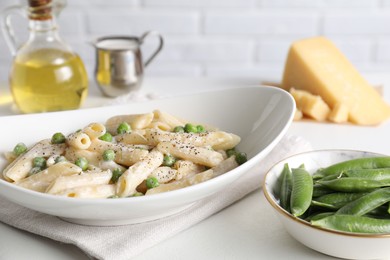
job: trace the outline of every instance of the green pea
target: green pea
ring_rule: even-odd
[[[53,135],[51,139],[51,143],[54,144],[58,144],[65,143],[66,139],[66,138],[62,133],[58,132],[54,134]]]
[[[246,153],[241,152],[237,152],[239,153],[236,153],[236,157],[235,158],[236,162],[240,165],[246,162],[247,162],[247,157]]]
[[[18,156],[26,152],[27,150],[27,146],[23,143],[19,143],[14,147],[13,152],[14,154]]]
[[[104,151],[102,156],[104,161],[110,161],[114,160],[115,156],[115,152],[113,150],[109,149]]]
[[[35,157],[33,160],[33,167],[38,167],[42,169],[44,169],[46,166],[46,159],[42,157]]]
[[[169,166],[169,167],[173,166],[176,161],[176,158],[169,154],[165,154],[167,155],[164,155],[163,160],[163,165],[165,166]]]
[[[281,207],[288,211],[290,211],[290,203],[292,184],[292,175],[291,170],[288,164],[286,163],[285,162],[281,175],[280,197],[280,203]]]
[[[107,142],[112,142],[113,137],[112,136],[109,132],[106,132],[106,133],[99,137],[99,139]]]
[[[335,214],[341,214],[356,215],[360,216],[365,214],[386,203],[390,201],[390,187],[384,188],[373,191],[347,204],[340,208]]]
[[[198,133],[202,133],[206,131],[204,127],[205,126],[199,125],[196,126],[197,132]]]
[[[57,163],[67,161],[66,157],[64,156],[59,156],[55,158],[55,163]]]
[[[159,183],[156,177],[152,176],[153,177],[148,177],[146,180],[146,187],[149,189],[151,189],[159,186]]]
[[[231,148],[231,149],[226,150],[226,153],[228,157],[230,157],[236,155],[237,152],[235,148]]]
[[[354,177],[349,177],[347,178],[343,178],[326,181],[320,181],[322,180],[317,181],[317,183],[326,187],[332,189],[336,191],[349,192],[364,192],[371,191],[374,189],[387,186],[390,186],[390,181],[386,182],[383,182],[375,180],[370,180],[362,178]]]
[[[185,123],[184,129],[186,133],[197,133],[197,127],[195,125],[188,123],[186,125]]]
[[[28,176],[30,176],[42,171],[41,167],[34,167],[32,168],[31,168],[28,174]]]
[[[176,126],[173,130],[173,132],[178,133],[184,133],[185,131],[183,126]]]
[[[323,218],[312,220],[311,223],[312,225],[324,228],[329,229],[347,232],[360,233],[369,233],[373,234],[390,233],[390,219],[378,219],[364,216],[348,215],[336,214]]]
[[[349,170],[364,169],[385,168],[390,167],[390,157],[370,157],[368,158],[359,158],[346,161],[331,165],[331,166],[318,170],[316,174],[320,174],[323,176],[325,176],[338,173],[342,173]]]
[[[292,187],[290,203],[291,213],[297,217],[303,215],[310,206],[311,201],[313,192],[313,183],[312,176],[303,168],[293,168],[292,171]]]
[[[129,124],[126,122],[122,122],[117,128],[117,132],[118,134],[122,134],[131,132],[131,128]]]
[[[76,159],[75,164],[79,167],[84,171],[88,169],[89,164],[87,159],[83,157],[80,157]]]
[[[114,183],[116,183],[121,175],[123,174],[122,170],[118,168],[117,168],[113,170],[112,173],[111,181]]]

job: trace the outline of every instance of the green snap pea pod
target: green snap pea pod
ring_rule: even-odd
[[[356,215],[361,216],[388,202],[390,201],[390,187],[378,189],[371,192],[345,205],[338,210],[335,214],[341,214]]]
[[[303,168],[293,168],[292,171],[292,188],[290,202],[291,213],[296,217],[300,216],[305,213],[310,206],[311,201],[313,192],[313,181],[311,175]]]
[[[316,181],[320,180],[324,181],[327,180],[331,180],[340,178],[345,177],[344,173],[335,173],[337,174],[333,174],[326,176],[325,176],[321,178],[316,178],[318,179],[312,178],[315,179]]]
[[[333,205],[328,203],[316,201],[314,200],[311,201],[311,206],[319,207],[328,209],[332,210],[336,210],[339,208],[337,208]]]
[[[324,178],[324,176],[321,172],[321,170],[324,168],[319,168],[321,169],[317,169],[317,171],[313,173],[312,177],[314,181],[315,180],[316,180]],[[334,174],[329,174],[332,175]]]
[[[365,178],[375,180],[390,180],[390,168],[377,168],[375,169],[361,169],[345,171],[344,174],[345,176],[350,177],[354,177]]]
[[[313,187],[313,198],[322,196],[326,194],[329,194],[335,192],[335,191],[324,186],[319,184],[315,183]]]
[[[326,207],[327,208],[336,210],[339,209],[348,203],[349,203],[369,193],[346,193],[336,192],[334,193],[326,194],[322,196],[316,198],[312,200],[312,204],[318,206]]]
[[[339,214],[337,215],[333,215],[323,218],[312,220],[311,223],[312,225],[324,228],[329,229],[348,232],[359,233],[372,233],[376,234],[385,233],[390,233],[390,219],[379,219],[362,216],[350,215],[345,215]]]
[[[344,161],[319,170],[315,173],[315,175],[319,175],[326,176],[338,173],[342,173],[349,170],[361,169],[365,169],[384,168],[390,167],[390,157],[370,157],[366,158],[360,158]]]
[[[371,180],[355,177],[349,177],[347,178],[343,178],[326,181],[320,181],[322,180],[317,181],[317,183],[326,187],[332,189],[336,191],[347,192],[362,192],[371,191],[377,188],[388,186],[390,186],[390,181],[384,182],[386,181]]]
[[[287,162],[284,166],[282,173],[281,172],[282,176],[280,191],[280,203],[281,207],[288,211],[290,211],[290,202],[292,186],[292,175],[291,170]]]
[[[311,222],[309,221],[316,220],[327,217],[335,214],[333,213],[335,212],[321,212],[319,213],[315,213],[311,215],[307,218],[304,220]]]

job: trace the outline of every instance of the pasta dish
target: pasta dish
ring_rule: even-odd
[[[17,144],[12,151],[4,153],[9,163],[2,172],[3,179],[21,187],[39,192],[61,196],[80,198],[121,198],[148,195],[175,190],[203,182],[230,171],[246,161],[246,154],[238,151],[236,147],[240,141],[240,137],[232,133],[225,132],[209,126],[191,123],[159,110],[143,114],[120,115],[109,118],[104,124],[95,122],[66,135],[60,132],[53,134],[51,138],[42,140],[29,147],[21,143]]]

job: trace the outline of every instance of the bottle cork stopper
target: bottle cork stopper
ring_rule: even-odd
[[[51,19],[52,17],[52,0],[28,0],[29,8],[29,18],[35,20],[44,20]]]

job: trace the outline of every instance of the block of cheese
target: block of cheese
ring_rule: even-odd
[[[301,120],[303,118],[303,114],[301,110],[297,109],[296,108],[293,119],[295,121]]]
[[[315,95],[321,96],[326,103],[332,108],[338,103],[344,104],[348,109],[349,113],[348,118],[350,122],[362,125],[375,125],[380,123],[390,117],[390,107],[364,78],[360,74],[343,54],[331,41],[324,37],[314,37],[294,42],[290,48],[286,62],[281,87],[288,90],[292,87],[299,89],[306,90]]]
[[[348,121],[348,114],[349,114],[347,106],[341,103],[336,103],[331,112],[329,113],[328,117],[329,121],[331,121],[337,123],[344,123]]]
[[[326,120],[330,112],[330,108],[329,107],[320,96],[312,94],[306,91],[302,90],[297,90],[291,87],[290,92],[294,99],[295,100],[297,109],[303,113],[303,115],[310,117],[318,121],[322,121]]]

